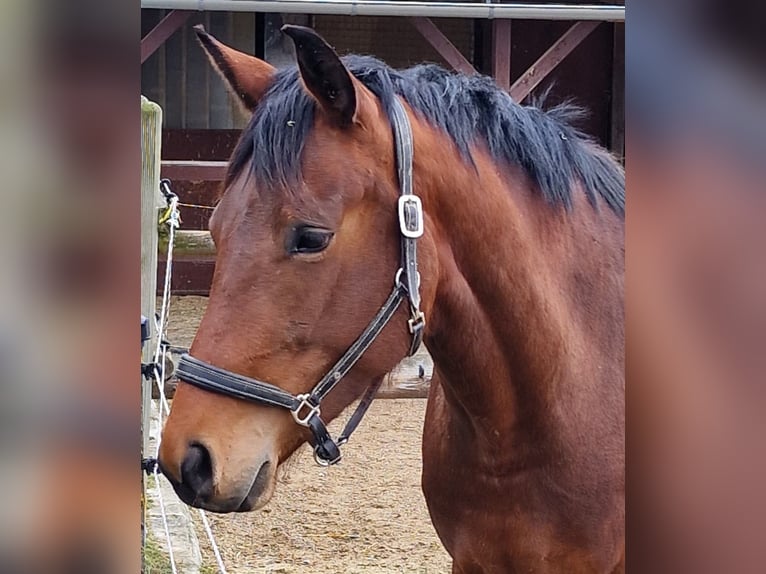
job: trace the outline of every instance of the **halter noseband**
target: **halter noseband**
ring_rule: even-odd
[[[413,193],[413,141],[410,123],[402,104],[395,97],[391,118],[400,189],[398,212],[401,237],[401,266],[395,274],[393,290],[386,301],[363,332],[309,393],[293,395],[272,384],[227,371],[186,354],[181,357],[177,369],[177,376],[185,382],[203,389],[254,402],[289,409],[297,424],[310,428],[312,434],[311,443],[314,448],[314,457],[318,464],[329,467],[342,459],[339,446],[345,443],[356,428],[369,407],[380,384],[379,380],[368,389],[336,442],[332,439],[321,417],[320,403],[351,369],[387,325],[404,299],[408,300],[410,308],[409,329],[412,339],[408,356],[412,356],[421,345],[426,318],[420,309],[419,277],[417,263],[417,240],[424,232],[424,215],[420,198]]]

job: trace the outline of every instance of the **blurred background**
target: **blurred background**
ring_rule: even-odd
[[[766,227],[763,223],[766,205],[766,121],[764,4],[760,2],[630,2],[626,46],[626,129],[628,206],[627,227],[628,521],[630,570],[658,572],[760,572],[766,563],[766,530],[760,525],[766,506],[762,485],[766,484],[764,399],[766,395]]]
[[[0,107],[0,152],[3,180],[0,190],[1,238],[0,273],[0,381],[0,572],[139,572],[141,479],[138,464],[140,442],[139,339],[140,118],[139,99],[139,11],[135,3],[88,1],[59,2],[12,0],[4,2],[0,28],[0,68],[2,72]]]
[[[4,180],[0,190],[0,296],[0,572],[136,572],[140,570],[140,414],[138,317],[140,313],[140,92],[161,76],[143,71],[139,63],[140,9],[135,2],[6,0],[0,26],[0,163]],[[766,561],[765,499],[766,379],[766,193],[765,6],[760,1],[629,1],[625,39],[627,210],[628,426],[628,559],[631,572],[763,572]],[[283,55],[274,34],[265,46],[276,62]],[[236,115],[226,117],[226,129],[238,127]],[[177,117],[179,128],[194,117]],[[600,132],[607,140],[611,123]]]

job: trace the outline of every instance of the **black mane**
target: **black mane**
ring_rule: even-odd
[[[538,186],[547,201],[570,208],[573,184],[579,181],[593,206],[600,196],[614,212],[624,216],[624,173],[620,165],[570,123],[581,116],[581,109],[568,105],[561,105],[546,111],[536,106],[523,106],[516,103],[488,77],[455,74],[435,65],[419,65],[403,71],[394,70],[375,58],[363,56],[348,56],[341,59],[349,71],[380,99],[389,118],[394,97],[399,95],[424,119],[450,136],[467,161],[471,161],[470,145],[482,140],[495,160],[521,166]],[[297,180],[300,171],[302,148],[313,123],[315,103],[302,87],[296,67],[279,70],[274,82],[258,106],[233,155],[229,170],[229,177],[237,176],[251,160],[257,178],[261,183],[289,185]]]

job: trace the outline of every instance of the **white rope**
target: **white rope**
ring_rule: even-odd
[[[178,209],[178,197],[172,196],[169,201],[166,224],[167,223],[169,231],[162,301],[159,319],[159,323],[157,327],[157,344],[155,349],[154,360],[155,365],[157,365],[160,357],[165,328],[166,328],[169,311],[170,295],[172,272],[175,231],[180,225],[180,215]],[[162,367],[164,376],[164,361]]]
[[[161,413],[163,408],[168,414],[170,410],[169,404],[165,395],[162,391],[160,394],[160,400],[162,404]],[[155,380],[159,380],[162,375],[157,372],[157,368],[155,366],[154,373]],[[164,387],[164,382],[161,386]],[[158,388],[160,385],[158,382]]]
[[[163,347],[161,357],[162,363],[161,361],[159,368],[156,362],[153,367],[153,372],[158,388],[160,391],[160,399],[161,403],[160,416],[162,413],[162,407],[169,414],[170,409],[168,401],[164,392],[165,370],[166,350],[164,345]]]
[[[205,511],[199,508],[199,511],[203,524],[205,530],[209,540],[219,569],[221,574],[227,574],[227,572],[218,547],[215,541],[212,530],[209,523]]]
[[[169,403],[165,393],[165,376],[167,352],[168,348],[163,342],[169,317],[170,298],[175,230],[180,227],[180,214],[178,210],[178,197],[174,195],[168,201],[168,209],[165,216],[169,231],[161,309],[156,325],[157,333],[157,343],[154,354],[154,362],[153,373],[158,389],[160,397],[159,404],[159,426],[160,432],[164,425],[165,417],[170,411]],[[178,574],[174,556],[165,507],[159,479],[159,470],[155,467],[153,474],[166,538],[172,573]],[[212,548],[220,573],[227,574],[220,552],[205,512],[199,509],[202,522]],[[155,460],[159,457],[160,442],[159,434],[155,443]]]
[[[167,518],[167,514],[165,509],[161,486],[159,479],[159,472],[156,467],[153,473],[155,480],[155,487],[159,502],[164,531],[167,541],[168,555],[170,560],[171,570],[173,574],[178,574],[177,568],[173,551]]]
[[[179,225],[179,219],[177,213],[177,198],[170,198],[168,209],[168,217],[167,221],[169,233],[163,292],[160,316],[156,322],[157,341],[154,354],[154,361],[153,374],[160,394],[159,409],[159,429],[163,427],[165,414],[169,412],[169,405],[165,393],[164,383],[165,379],[165,351],[163,343],[169,310],[170,288],[175,230]],[[161,516],[166,539],[172,574],[178,574],[164,501],[159,476],[159,471],[156,466],[153,473],[155,485],[155,489],[159,503]],[[160,442],[158,433],[155,442],[154,458],[158,458]]]
[[[159,477],[159,469],[155,466],[153,473],[155,481],[155,489],[159,503],[161,516],[166,539],[172,574],[178,574],[169,528],[162,490]],[[163,362],[159,372],[155,365],[154,372],[160,396],[159,407],[159,429],[163,427],[165,413],[169,413],[169,409],[164,387],[164,374],[165,369],[164,362],[164,351],[163,354]],[[159,454],[159,433],[155,441],[155,460]]]

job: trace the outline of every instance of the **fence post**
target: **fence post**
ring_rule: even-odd
[[[141,196],[141,313],[150,319],[151,333],[144,350],[143,362],[150,362],[155,349],[157,333],[154,324],[156,292],[158,237],[158,208],[162,206],[159,188],[160,168],[162,111],[160,106],[141,96],[142,157]],[[142,415],[143,451],[147,451],[149,436],[149,423],[151,392],[151,381],[146,380],[142,382]]]
[[[157,212],[161,204],[159,188],[161,159],[161,137],[162,111],[160,106],[141,95],[141,152],[142,156],[141,177],[141,314],[149,319],[150,336],[142,348],[142,362],[147,363],[152,361],[157,338],[154,318],[155,314],[158,236]],[[149,456],[152,381],[141,376],[142,415],[141,424],[142,448],[142,457]],[[145,518],[146,508],[143,504],[142,513],[142,530],[145,531]]]

